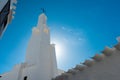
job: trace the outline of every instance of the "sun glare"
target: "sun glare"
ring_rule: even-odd
[[[64,46],[60,43],[59,42],[55,42],[54,41],[55,45],[56,57],[59,58],[63,55],[64,50]]]
[[[62,46],[60,44],[56,44],[55,47],[57,57],[60,56],[61,56],[62,52]]]

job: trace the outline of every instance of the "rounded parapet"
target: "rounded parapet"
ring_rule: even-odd
[[[94,59],[96,61],[100,61],[104,59],[105,57],[105,55],[103,54],[97,54],[93,57],[91,58]]]
[[[105,48],[102,52],[103,54],[107,56],[111,56],[113,53],[115,49],[116,48],[112,48],[106,47]]]
[[[85,70],[86,68],[86,66],[84,65],[76,65],[75,69],[81,71]]]
[[[89,67],[93,66],[95,63],[95,61],[93,60],[86,60],[83,64]]]
[[[73,69],[70,69],[66,72],[69,73],[70,73],[74,75],[80,70]]]
[[[60,80],[61,80],[65,79],[71,76],[71,74],[67,73],[63,73],[62,75],[61,73]]]
[[[120,41],[118,44],[114,46],[117,50],[120,50]]]
[[[64,76],[62,77],[67,78],[71,76],[71,74],[69,73],[62,73],[61,76]]]

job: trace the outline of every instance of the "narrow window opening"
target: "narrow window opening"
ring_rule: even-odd
[[[24,80],[27,80],[27,76],[26,77],[25,75]]]

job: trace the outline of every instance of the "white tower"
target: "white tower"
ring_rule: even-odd
[[[50,33],[46,23],[47,19],[46,15],[43,12],[39,17],[38,23],[36,28],[35,26],[32,30],[32,35],[29,43],[28,46],[26,58],[26,62],[29,66],[34,65],[36,66],[36,68],[34,72],[32,73],[37,74],[36,76],[37,78],[35,79],[34,77],[34,80],[51,80],[51,78],[56,76],[58,72],[57,73],[58,69],[57,71],[57,65],[55,51],[54,44],[50,44]],[[31,80],[33,80],[32,78]]]
[[[59,75],[64,72],[64,71],[57,69],[57,65],[55,52],[55,48],[54,44],[50,44],[50,34],[49,30],[47,26],[47,18],[45,14],[43,12],[39,17],[37,27],[34,27],[32,30],[32,35],[28,45],[26,57],[26,59],[25,63],[17,64],[13,69],[13,70],[8,73],[3,74],[1,79],[4,80],[52,80],[50,79],[57,77],[55,76]]]

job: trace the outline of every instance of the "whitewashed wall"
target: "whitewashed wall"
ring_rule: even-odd
[[[86,62],[82,64],[86,64],[84,66],[85,68],[84,69],[80,68],[79,69],[81,70],[79,70],[75,68],[74,68],[59,76],[54,79],[57,80],[62,80],[60,79],[65,80],[120,80],[120,42],[117,46],[117,48],[115,48],[115,47],[111,49],[109,48],[105,49],[104,52],[104,53],[106,53],[101,55],[105,57],[101,57],[101,60],[100,57],[96,57],[98,58],[96,59],[90,60],[91,62],[86,63]],[[99,60],[97,59],[99,58]]]

